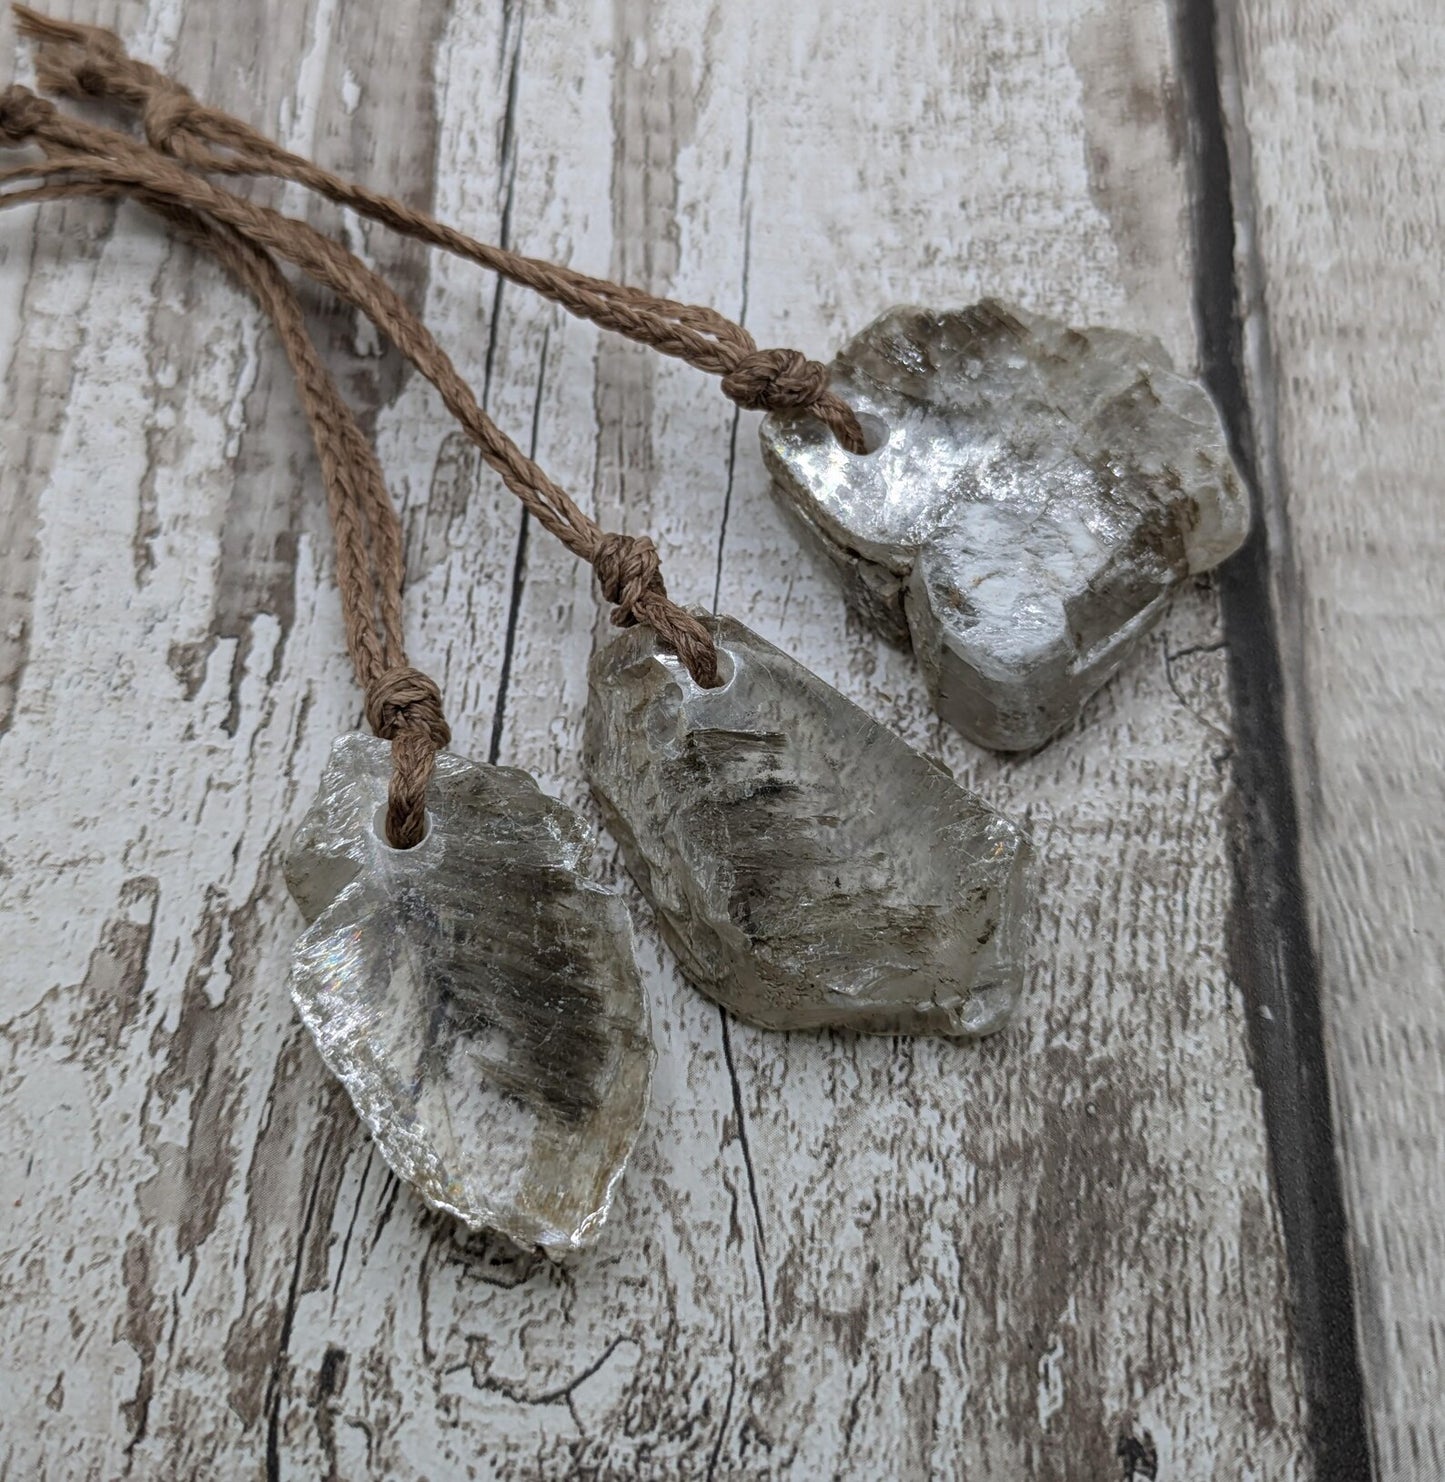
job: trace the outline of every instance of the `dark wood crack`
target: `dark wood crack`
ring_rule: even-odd
[[[1286,696],[1299,690],[1288,673],[1273,592],[1293,589],[1273,580],[1274,566],[1288,559],[1285,511],[1278,504],[1278,480],[1262,483],[1261,468],[1274,451],[1259,447],[1247,376],[1241,272],[1252,277],[1250,300],[1257,317],[1268,313],[1256,263],[1237,261],[1237,213],[1256,214],[1231,152],[1248,146],[1230,132],[1223,83],[1234,67],[1231,0],[1173,0],[1172,16],[1187,121],[1194,255],[1194,304],[1202,375],[1223,414],[1233,449],[1256,500],[1253,532],[1244,549],[1217,573],[1234,719],[1231,849],[1234,880],[1229,949],[1232,974],[1244,996],[1253,1066],[1263,1104],[1272,1179],[1292,1286],[1294,1331],[1308,1409],[1307,1430],[1318,1482],[1358,1482],[1372,1475],[1355,1315],[1354,1287],[1322,1022],[1319,970],[1308,920]]]

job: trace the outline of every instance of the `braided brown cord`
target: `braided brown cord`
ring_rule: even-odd
[[[160,196],[137,190],[129,193],[164,219],[178,235],[212,254],[254,296],[273,323],[289,359],[317,447],[337,549],[337,573],[348,650],[366,697],[367,718],[374,731],[393,745],[385,827],[388,840],[397,848],[412,848],[424,836],[426,795],[438,752],[451,741],[435,681],[407,664],[401,628],[402,532],[374,452],[324,364],[306,327],[299,300],[271,256],[235,231]],[[120,186],[71,176],[30,191],[0,195],[0,204],[88,195],[113,196],[124,193]],[[0,133],[12,138],[18,115],[0,108]]]
[[[489,464],[545,528],[600,572],[605,596],[616,603],[614,623],[645,622],[675,652],[702,687],[717,684],[716,654],[711,637],[698,620],[667,597],[650,540],[606,533],[495,426],[439,344],[391,286],[340,244],[305,223],[231,194],[128,136],[71,118],[16,84],[0,96],[0,134],[15,143],[33,139],[45,147],[48,159],[0,173],[0,180],[79,178],[149,195],[209,217],[299,267],[368,316],[439,391],[444,402]],[[614,580],[620,543],[637,547],[630,571],[647,571],[647,580]]]
[[[809,409],[824,422],[847,451],[860,454],[867,449],[855,412],[831,389],[828,367],[791,349],[760,349],[746,329],[712,309],[680,303],[478,241],[393,198],[344,179],[283,148],[237,118],[198,102],[188,90],[156,69],[129,56],[116,35],[103,28],[57,21],[18,4],[15,9],[21,32],[41,43],[36,56],[37,75],[43,88],[71,96],[109,99],[137,109],[150,143],[196,170],[275,177],[293,181],[402,233],[471,260],[562,305],[572,313],[720,377],[723,392],[738,405],[751,410]]]

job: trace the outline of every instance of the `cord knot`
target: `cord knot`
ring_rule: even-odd
[[[429,676],[407,665],[387,669],[368,688],[366,698],[366,718],[374,733],[385,740],[394,740],[403,733],[422,734],[429,740],[434,751],[444,749],[451,742],[451,731],[445,719],[439,687]]]
[[[11,144],[19,144],[30,140],[39,132],[54,113],[53,105],[20,84],[11,84],[0,95],[0,139]]]
[[[145,134],[151,146],[162,152],[169,152],[175,134],[190,127],[205,110],[185,88],[168,82],[167,86],[158,89],[148,95],[141,111],[141,119]]]
[[[675,651],[697,683],[704,688],[715,687],[719,681],[716,649],[711,635],[698,618],[669,599],[660,570],[660,560],[651,538],[602,532],[590,558],[606,601],[613,605],[612,623],[625,628],[641,623],[651,628],[663,644]]]
[[[667,600],[666,588],[661,575],[660,558],[650,537],[610,533],[603,533],[599,538],[591,560],[604,597],[614,608],[611,622],[620,627],[633,626],[639,619],[638,609],[649,598]]]
[[[765,411],[800,409],[814,406],[827,392],[831,374],[827,366],[791,349],[768,349],[747,352],[721,380],[722,391],[736,404],[748,410]]]
[[[78,53],[70,56],[62,63],[51,58],[51,65],[65,73],[70,84],[66,91],[83,93],[98,97],[105,97],[112,87],[118,64],[129,60],[117,36],[98,28],[85,27],[83,36],[75,36],[70,43],[79,47]]]

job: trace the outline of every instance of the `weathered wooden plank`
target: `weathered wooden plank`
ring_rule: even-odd
[[[1440,334],[1442,226],[1437,188],[1445,157],[1439,117],[1445,98],[1445,44],[1434,8],[1405,1],[1359,10],[1333,3],[1302,8],[1266,0],[1229,11],[1223,54],[1238,111],[1231,146],[1253,185],[1246,209],[1255,435],[1284,553],[1274,593],[1284,635],[1286,698],[1294,713],[1297,790],[1351,1234],[1365,1387],[1378,1476],[1405,1479],[1445,1476],[1445,1406],[1439,1376],[1445,1341],[1445,1201],[1439,1177],[1438,1128],[1445,1119],[1445,932],[1436,909],[1441,883],[1437,837],[1445,805],[1438,713],[1445,672],[1438,635],[1445,612],[1440,477],[1445,435],[1428,412],[1445,380]]]
[[[934,723],[910,661],[846,626],[829,576],[801,554],[767,497],[752,426],[688,369],[614,342],[464,268],[364,239],[405,277],[497,416],[611,524],[656,535],[673,592],[735,611],[1036,827],[1046,863],[1038,959],[1020,1026],[984,1047],[767,1035],[731,1024],[682,982],[637,905],[661,1054],[655,1107],[614,1222],[594,1256],[565,1272],[456,1233],[388,1179],[291,1018],[282,985],[295,917],[278,879],[278,848],[309,796],[331,735],[355,719],[310,455],[283,368],[249,308],[139,220],[75,210],[103,242],[62,239],[55,215],[0,222],[7,423],[34,429],[6,478],[37,535],[14,588],[28,638],[0,780],[15,813],[0,879],[12,928],[0,1141],[17,1201],[5,1233],[3,1380],[32,1421],[4,1436],[13,1474],[440,1476],[1301,1476],[1302,1417],[1258,1104],[1225,948],[1228,709],[1215,603],[1206,586],[1182,595],[1151,650],[1094,703],[1082,726],[1033,759],[986,758]],[[1183,361],[1192,354],[1185,188],[1165,12],[1151,0],[1022,7],[716,7],[624,0],[609,8],[433,7],[400,31],[328,3],[206,12],[157,1],[121,17],[144,50],[209,95],[367,178],[418,193],[475,230],[743,313],[760,338],[824,350],[888,302],[1003,292],[1052,310],[1158,332]],[[532,767],[552,791],[588,807],[576,753],[588,652],[605,634],[585,572],[533,530],[450,431],[436,403],[338,315],[328,336],[407,506],[414,655],[445,683],[461,749]]]

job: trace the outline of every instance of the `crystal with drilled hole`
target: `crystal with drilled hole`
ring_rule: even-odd
[[[379,834],[390,772],[390,746],[370,736],[352,733],[336,740],[316,800],[297,831],[286,865],[287,881],[310,925],[295,945],[290,983],[292,996],[331,1071],[342,1081],[390,1167],[439,1210],[555,1255],[587,1245],[601,1227],[645,1113],[653,1056],[647,1005],[636,964],[630,920],[623,901],[582,874],[594,845],[586,825],[520,770],[478,764],[443,751],[429,792],[427,835],[413,850],[392,849]]]
[[[1172,587],[1232,555],[1247,535],[1250,507],[1217,411],[1202,386],[1177,374],[1159,343],[1109,329],[1082,330],[990,300],[960,311],[892,309],[857,336],[833,361],[833,382],[879,445],[861,457],[844,452],[821,423],[805,414],[773,414],[762,425],[762,447],[776,493],[837,566],[849,604],[896,642],[911,639],[940,713],[970,739],[1003,751],[1035,748],[1072,721],[1160,617]]]
[[[744,1019],[771,1030],[837,1026],[872,1032],[981,1035],[1003,1026],[1019,998],[1025,914],[1032,900],[1031,848],[1022,830],[806,669],[732,618],[699,615],[717,643],[723,684],[705,691],[644,626],[627,630],[593,657],[583,755],[590,782],[627,863],[688,975],[703,991]]]

